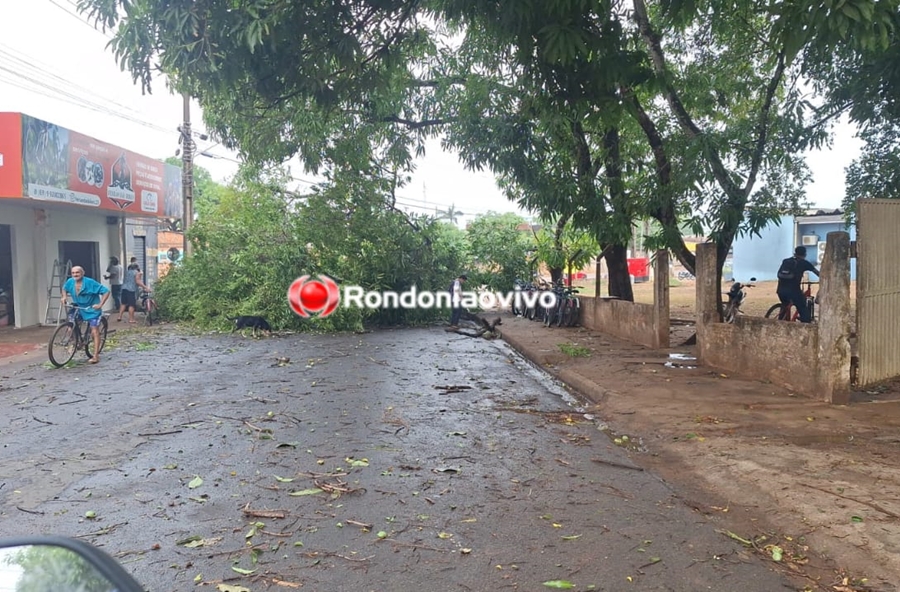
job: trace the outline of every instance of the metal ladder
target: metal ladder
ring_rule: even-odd
[[[72,264],[71,259],[64,263],[60,263],[59,260],[54,260],[53,267],[53,272],[49,284],[47,305],[45,313],[45,325],[58,325],[61,317],[60,311],[61,307],[61,290],[64,278],[68,278],[71,274]],[[51,313],[54,309],[54,301],[55,303],[55,316],[51,318]]]

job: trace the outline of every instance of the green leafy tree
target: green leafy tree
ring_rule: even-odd
[[[883,126],[867,128],[860,134],[865,143],[861,156],[853,161],[846,169],[846,192],[843,205],[849,223],[855,220],[858,199],[900,199],[900,128],[893,126]]]
[[[472,269],[468,281],[475,286],[485,286],[490,290],[507,291],[513,288],[514,280],[529,277],[530,269],[527,254],[534,246],[532,235],[529,228],[521,231],[520,226],[525,224],[525,220],[516,214],[506,213],[502,214],[490,213],[476,217],[468,227],[467,232]]]
[[[208,215],[200,218],[188,233],[194,247],[194,255],[164,277],[156,287],[161,309],[176,320],[193,320],[202,325],[224,327],[226,316],[245,314],[264,315],[274,328],[334,330],[360,330],[367,324],[392,324],[430,322],[442,312],[435,310],[386,309],[377,311],[341,306],[327,318],[300,319],[288,308],[285,296],[288,287],[297,277],[327,275],[343,285],[358,285],[368,290],[403,292],[415,285],[418,290],[443,289],[457,271],[465,266],[466,247],[460,230],[428,218],[413,218],[393,207],[391,181],[350,172],[334,174],[330,183],[313,189],[309,195],[298,195],[286,189],[289,179],[282,171],[263,171],[247,166],[210,209]]]
[[[532,156],[534,138],[547,138],[544,155],[558,191],[565,171],[573,188],[537,209],[545,218],[571,214],[575,224],[595,234],[614,278],[621,277],[632,221],[649,215],[660,222],[660,240],[691,270],[695,264],[680,235],[684,220],[716,242],[720,271],[734,238],[742,232],[757,232],[773,218],[801,204],[808,175],[802,151],[828,138],[821,122],[863,101],[889,103],[880,93],[891,85],[866,85],[878,79],[878,51],[892,53],[898,0],[797,1],[772,4],[769,0],[633,0],[503,3],[457,0],[422,3],[411,0],[282,3],[254,0],[240,3],[79,0],[79,6],[116,33],[111,47],[122,65],[147,87],[156,68],[168,76],[176,88],[199,98],[208,124],[229,147],[240,149],[249,159],[277,164],[298,153],[310,170],[346,166],[367,174],[375,161],[405,170],[435,125],[471,124],[477,105],[496,105],[489,126],[508,114],[514,117],[479,158],[533,197],[537,195],[531,167],[497,166],[513,146]],[[830,101],[821,110],[799,90],[808,77]],[[436,32],[446,23],[463,36],[462,46],[442,42]],[[845,73],[859,73],[842,92],[833,93]],[[508,108],[481,100],[489,95],[505,94]],[[636,149],[635,130],[644,136],[644,149]],[[623,284],[615,289],[626,295],[631,287]]]
[[[565,274],[581,269],[593,259],[600,251],[595,239],[587,232],[575,229],[573,225],[565,218],[560,218],[556,223],[548,226],[542,226],[540,230],[535,233],[536,255],[537,261],[543,263],[548,267],[553,282],[559,282]]]

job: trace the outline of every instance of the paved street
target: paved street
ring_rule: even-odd
[[[623,446],[641,447],[639,442],[616,444],[593,418],[502,343],[473,339],[433,329],[413,329],[340,336],[301,335],[257,340],[235,335],[196,335],[169,330],[119,335],[99,366],[86,365],[80,353],[75,366],[54,370],[38,364],[16,372],[0,368],[0,453],[0,534],[49,533],[82,537],[116,556],[151,592],[187,589],[196,582],[267,589],[407,591],[544,590],[544,582],[571,582],[576,590],[763,591],[800,590],[719,532],[708,519],[683,505],[663,481],[636,466]]]

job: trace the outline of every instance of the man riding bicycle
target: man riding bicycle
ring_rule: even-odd
[[[811,272],[818,277],[820,273],[811,263],[806,260],[807,252],[806,248],[800,245],[795,249],[793,257],[784,259],[777,273],[778,281],[777,294],[782,304],[782,312],[779,316],[780,320],[791,303],[795,306],[799,314],[800,322],[807,323],[811,322],[811,316],[806,297],[801,287],[804,272]]]
[[[94,356],[88,361],[93,364],[99,363],[100,339],[100,334],[99,330],[103,307],[110,296],[110,292],[108,288],[93,279],[85,277],[83,268],[79,266],[73,266],[71,272],[72,277],[68,278],[62,287],[61,306],[68,308],[70,298],[73,306],[77,307],[77,313],[81,314],[82,319],[90,325],[94,346],[93,350]],[[69,320],[74,321],[74,313],[70,313]]]

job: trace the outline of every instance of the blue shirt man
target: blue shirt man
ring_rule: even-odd
[[[110,295],[109,289],[93,279],[85,277],[83,268],[79,266],[74,266],[71,271],[72,277],[66,280],[62,288],[61,305],[66,308],[70,304],[78,307],[80,315],[90,326],[94,344],[94,356],[89,363],[99,363],[100,336],[99,329],[102,309]]]

